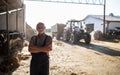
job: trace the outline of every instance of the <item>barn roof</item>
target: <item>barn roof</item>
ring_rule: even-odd
[[[5,12],[6,10],[6,5],[8,5],[8,9],[11,10],[22,7],[23,3],[23,0],[0,0],[0,12]]]
[[[106,21],[115,21],[120,22],[120,16],[114,16],[106,15],[105,18]],[[97,19],[103,20],[103,15],[89,15],[87,16],[82,20],[88,19],[86,18],[91,17]]]

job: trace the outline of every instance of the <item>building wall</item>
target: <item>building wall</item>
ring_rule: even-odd
[[[120,22],[110,22],[109,27],[109,29],[117,29],[114,27],[120,27]]]
[[[25,32],[25,22],[24,18],[25,18],[24,14],[25,12],[25,8],[23,7],[22,9],[17,12],[18,11],[14,11],[10,13],[10,12],[9,10],[8,21],[8,30],[12,31],[16,31],[16,30],[21,32]],[[6,30],[7,29],[6,24],[6,13],[0,13],[0,30]],[[16,16],[17,14],[15,13],[18,13],[18,16]],[[11,11],[12,11],[12,10],[11,9]],[[17,18],[19,19],[16,19]],[[17,26],[18,26],[18,27],[17,28]]]
[[[90,24],[94,24],[94,31],[97,30],[101,30],[99,31],[103,32],[103,21],[101,20],[90,17],[89,17],[85,19],[84,22],[85,25]]]

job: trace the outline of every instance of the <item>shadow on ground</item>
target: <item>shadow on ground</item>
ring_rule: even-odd
[[[119,50],[110,49],[110,48],[104,46],[96,45],[96,44],[85,44],[84,42],[79,42],[75,44],[71,44],[70,42],[66,42],[67,43],[71,45],[78,45],[78,46],[82,46],[82,47],[88,48],[89,50],[94,50],[94,51],[97,51],[108,55],[111,55],[111,56],[120,56],[120,51]],[[65,41],[64,41],[65,42]]]

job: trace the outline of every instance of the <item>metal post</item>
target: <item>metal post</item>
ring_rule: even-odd
[[[26,28],[25,17],[25,8],[26,10],[24,3],[23,6],[23,15],[24,19],[23,17],[23,24],[24,22],[23,26],[24,24],[23,28],[24,34],[24,38],[26,38]]]
[[[16,29],[18,32],[18,3],[17,5],[18,0],[16,0]]]
[[[6,23],[7,35],[7,53],[9,56],[9,39],[10,41],[9,32],[9,24],[8,26],[9,22],[9,16],[8,3],[7,4],[8,0],[6,0]]]
[[[104,37],[106,33],[105,32],[105,20],[107,19],[105,19],[106,7],[106,0],[104,0],[104,11],[103,22],[103,35]]]

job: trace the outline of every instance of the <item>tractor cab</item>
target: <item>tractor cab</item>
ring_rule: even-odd
[[[83,33],[84,32],[82,24],[83,23],[79,20],[70,20],[66,23],[67,25],[70,29],[70,31],[71,33],[75,31],[76,32]]]

